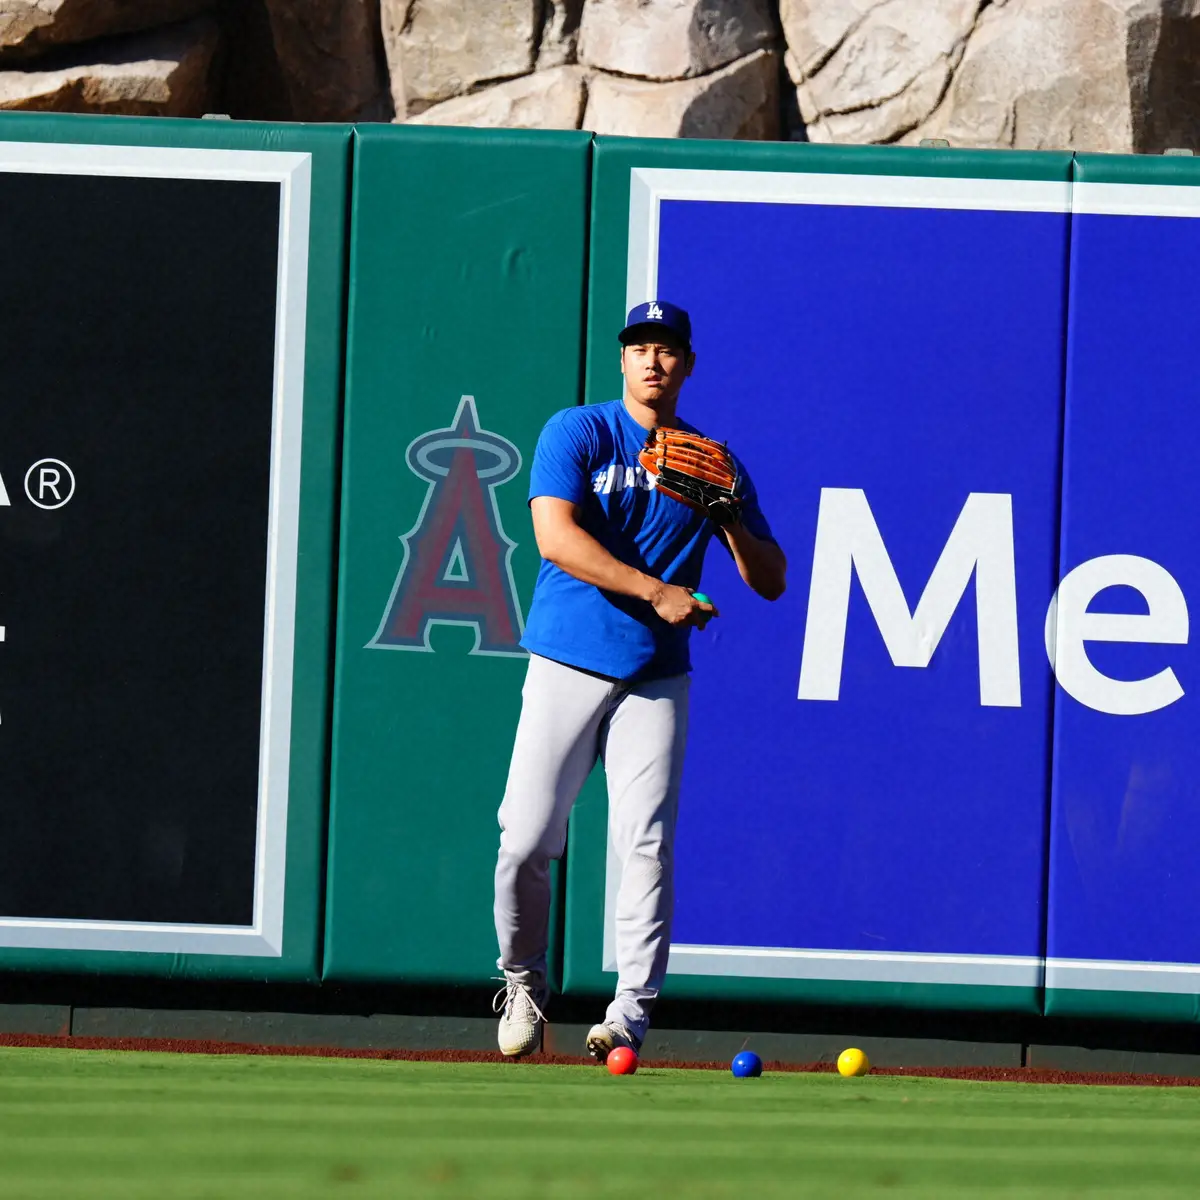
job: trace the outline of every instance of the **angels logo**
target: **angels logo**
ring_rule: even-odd
[[[473,396],[462,396],[452,426],[423,433],[408,445],[405,459],[410,470],[430,484],[414,527],[401,537],[405,552],[381,625],[367,647],[431,652],[430,631],[434,625],[468,626],[475,630],[474,654],[525,657],[519,643],[524,627],[511,567],[511,557],[516,545],[503,531],[494,489],[516,476],[522,465],[519,449],[505,438],[481,429]]]

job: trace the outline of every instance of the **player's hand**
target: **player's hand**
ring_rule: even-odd
[[[720,615],[719,611],[711,601],[700,602],[694,600],[695,606],[692,619],[694,624],[697,629],[703,630],[707,624],[709,620]]]
[[[714,605],[697,601],[689,589],[660,582],[651,599],[651,603],[659,617],[672,626],[693,624],[702,629],[710,618],[719,614]]]

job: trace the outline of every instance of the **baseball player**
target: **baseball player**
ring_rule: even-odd
[[[499,1050],[514,1059],[538,1049],[545,1020],[550,861],[563,855],[569,811],[598,756],[607,774],[610,837],[622,867],[616,910],[617,991],[603,1021],[588,1032],[587,1049],[601,1063],[619,1045],[639,1050],[667,968],[672,910],[672,850],[687,728],[690,631],[718,615],[716,607],[695,598],[707,545],[715,534],[729,551],[743,580],[762,597],[774,601],[785,589],[786,561],[760,509],[751,479],[722,446],[709,441],[675,415],[680,390],[695,364],[689,315],[665,300],[634,307],[620,336],[624,399],[559,411],[542,430],[531,469],[530,505],[541,565],[522,644],[531,654],[505,794],[499,812],[501,835],[495,882],[494,914],[505,986],[496,996]]]

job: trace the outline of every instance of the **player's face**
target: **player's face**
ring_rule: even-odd
[[[695,356],[674,342],[653,340],[632,343],[623,347],[621,359],[628,394],[635,402],[655,408],[676,398],[685,379],[690,375]]]

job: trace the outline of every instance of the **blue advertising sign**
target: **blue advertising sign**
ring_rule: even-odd
[[[1200,560],[1195,551],[1200,489],[1195,463],[1199,431],[1193,322],[1200,300],[1200,163],[1081,157],[1074,194],[1061,580],[1047,634],[1060,682],[1056,707],[1047,975],[1047,1011],[1194,1017],[1194,995],[1200,991],[1200,870],[1200,751],[1196,736],[1196,651],[1189,643],[1188,600],[1200,594]]]
[[[672,974],[1039,988],[1042,976],[1052,680],[1042,632],[1056,577],[1070,190],[1066,156],[1060,178],[1034,180],[635,168],[631,173],[626,304],[664,298],[691,310],[698,361],[679,411],[706,433],[728,441],[754,477],[767,515],[790,560],[788,593],[772,606],[750,593],[721,549],[711,550],[702,585],[723,615],[693,637],[692,717],[677,845]],[[614,874],[610,866],[604,961],[611,970]]]

